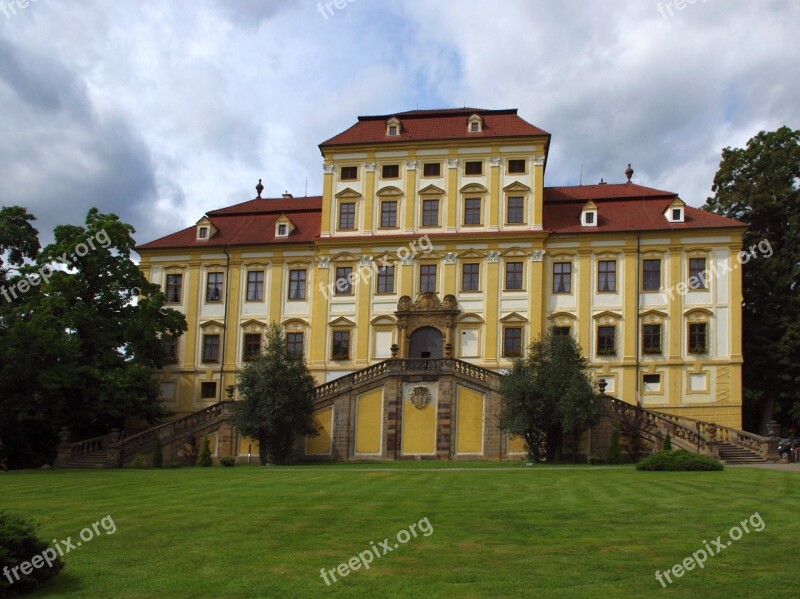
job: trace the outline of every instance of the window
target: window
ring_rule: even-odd
[[[522,224],[524,221],[524,199],[521,197],[515,196],[513,197],[509,197],[507,201],[507,224]]]
[[[661,374],[644,374],[642,378],[644,392],[660,392],[661,382]]]
[[[689,278],[688,283],[689,289],[707,289],[706,279],[707,275],[706,270],[706,258],[690,258],[689,263]]]
[[[441,163],[437,162],[431,163],[424,163],[423,168],[423,177],[439,177],[441,173]]]
[[[388,164],[382,166],[382,179],[392,179],[399,178],[399,164]]]
[[[525,173],[526,167],[526,161],[523,159],[513,159],[508,161],[507,165],[509,174],[521,174]]]
[[[356,180],[358,177],[358,166],[342,166],[340,169],[340,180]]]
[[[219,272],[213,272],[207,274],[207,279],[206,302],[222,302],[223,284],[223,273]]]
[[[477,198],[467,198],[465,202],[464,225],[481,225],[481,199]]]
[[[384,266],[378,269],[377,288],[377,293],[382,293],[389,294],[394,293],[394,266]]]
[[[673,209],[672,210],[672,220],[678,222],[682,221],[682,209],[680,208],[675,208]]]
[[[397,201],[385,201],[381,203],[381,215],[380,226],[386,228],[393,228],[397,227]]]
[[[215,399],[217,396],[217,382],[201,382],[201,399]]]
[[[594,224],[595,220],[595,213],[592,211],[587,211],[584,216],[586,225],[593,224]]]
[[[390,125],[388,129],[388,135],[391,136],[397,136],[398,132],[398,127],[395,125]]]
[[[552,334],[555,336],[569,336],[571,333],[571,327],[567,326],[553,326],[552,329]]]
[[[246,295],[247,301],[263,301],[264,274],[263,271],[248,271],[247,276],[247,291]]]
[[[208,237],[208,227],[199,227],[198,236],[201,239],[207,239]]]
[[[465,164],[465,175],[482,175],[482,168],[483,164],[482,161],[467,161]]]
[[[166,294],[168,303],[181,303],[182,274],[167,274],[166,279]]]
[[[616,292],[616,261],[603,260],[598,262],[598,292]]]
[[[436,288],[436,273],[437,269],[436,265],[421,265],[420,270],[420,292],[435,292]]]
[[[439,220],[439,200],[423,200],[423,211],[422,226],[438,226]]]
[[[290,332],[286,334],[287,349],[289,353],[296,356],[302,356],[304,352],[304,334],[301,332]]]
[[[523,289],[523,262],[508,262],[506,265],[505,282],[506,282],[505,286],[506,290],[519,290]]]
[[[462,291],[478,291],[480,287],[479,284],[479,271],[480,265],[477,263],[462,264]]]
[[[642,352],[645,354],[659,354],[662,352],[661,331],[661,324],[643,324],[642,341]]]
[[[279,224],[278,227],[277,235],[280,237],[286,237],[288,234],[287,229],[287,225],[285,224]]]
[[[219,334],[208,334],[203,336],[203,343],[202,362],[219,362],[220,337]]]
[[[707,323],[690,323],[688,326],[688,352],[695,354],[707,353]]]
[[[597,350],[597,355],[615,355],[616,353],[615,335],[616,327],[614,326],[603,325],[598,327]]]
[[[474,133],[475,132],[479,132],[481,131],[480,127],[480,123],[476,121],[474,121],[470,123],[470,132]]]
[[[571,263],[567,262],[553,264],[553,293],[571,293]]]
[[[262,338],[261,333],[249,333],[244,335],[244,347],[243,360],[248,361],[256,359],[260,355]]]
[[[306,300],[306,289],[307,271],[304,269],[298,269],[296,270],[290,270],[289,275],[289,291],[288,300]]]
[[[178,360],[178,338],[173,335],[165,335],[162,339],[164,358],[167,363],[176,363]]]
[[[340,204],[339,211],[339,229],[346,230],[351,230],[355,228],[355,203],[349,202],[344,202]]]
[[[333,338],[332,359],[337,360],[349,360],[350,340],[350,331],[333,331]]]
[[[643,262],[643,291],[658,291],[661,286],[661,259],[645,259]]]
[[[518,357],[521,355],[522,345],[522,328],[516,327],[506,327],[503,331],[503,357]]]
[[[352,267],[336,267],[336,295],[352,295],[353,292],[352,287]]]

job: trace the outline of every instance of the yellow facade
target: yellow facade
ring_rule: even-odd
[[[594,374],[608,382],[608,393],[651,408],[735,427],[741,426],[741,270],[736,263],[742,229],[724,228],[643,230],[612,233],[587,228],[564,234],[546,230],[544,174],[550,136],[410,141],[322,148],[324,176],[318,236],[311,242],[239,245],[196,247],[140,249],[142,269],[150,280],[167,288],[167,275],[180,274],[182,282],[180,301],[171,305],[186,314],[189,329],[179,342],[176,363],[159,372],[166,407],[180,416],[222,400],[245,362],[246,336],[261,334],[270,321],[280,323],[286,331],[302,335],[302,349],[311,370],[320,384],[392,357],[406,357],[419,348],[413,331],[398,328],[398,304],[405,295],[414,300],[429,289],[438,297],[455,296],[458,313],[442,334],[443,353],[494,370],[511,367],[515,355],[507,349],[518,334],[523,348],[550,327],[568,327],[592,362]],[[357,398],[356,453],[379,453],[383,427],[382,400],[371,394]],[[435,453],[436,408],[404,410],[403,452]],[[474,391],[459,390],[456,441],[459,453],[469,453],[479,446],[481,403]],[[703,289],[682,289],[698,256],[720,271]],[[308,443],[317,453],[329,451],[334,414],[319,414],[324,434]],[[207,302],[209,273],[223,272],[225,298],[216,304]],[[688,339],[692,324],[706,325],[707,351],[691,354]],[[645,260],[659,261],[661,283],[657,291],[643,289]],[[645,324],[660,327],[660,352],[646,354],[642,349]],[[220,335],[218,361],[204,361],[204,336]],[[614,265],[614,290],[599,289],[600,269]],[[263,300],[248,301],[248,282],[263,276]],[[600,353],[601,332],[614,328],[613,353]],[[555,290],[556,270],[569,267],[569,291]],[[352,269],[350,290],[342,294],[336,287],[343,269]],[[303,271],[304,298],[290,298],[298,271]],[[467,163],[480,163],[480,174],[467,173]],[[381,268],[393,267],[391,286]],[[604,203],[597,202],[598,217],[604,218]],[[211,217],[210,221],[223,228],[225,219]]]

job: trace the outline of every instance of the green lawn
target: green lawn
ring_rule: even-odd
[[[427,469],[435,464],[408,463],[397,465],[321,466],[101,471],[71,471],[0,473],[0,508],[9,508],[39,520],[43,539],[76,539],[81,529],[110,514],[118,528],[113,535],[103,534],[65,556],[66,568],[38,597],[112,598],[357,597],[721,597],[788,597],[796,587],[797,540],[800,536],[800,474],[734,467],[723,472],[679,473],[636,472],[633,468],[547,467],[504,464],[507,468]],[[764,531],[750,533],[664,589],[655,579],[655,570],[667,570],[719,536],[728,540],[728,530],[757,511],[764,520]],[[398,532],[427,517],[433,532],[428,537],[420,535],[328,587],[320,576],[320,568],[332,569],[388,537],[393,546]]]

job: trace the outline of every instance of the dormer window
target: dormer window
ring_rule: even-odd
[[[386,133],[387,136],[399,136],[401,129],[401,124],[398,118],[392,118],[387,121],[386,126],[387,126]]]
[[[581,226],[586,227],[597,227],[598,221],[598,210],[596,205],[591,200],[584,205],[581,214]]]
[[[683,223],[685,220],[685,205],[683,201],[679,199],[676,199],[668,206],[664,214],[669,223]]]
[[[196,241],[206,241],[210,239],[217,231],[217,230],[213,225],[208,218],[204,216],[196,225]]]
[[[275,226],[275,238],[284,238],[288,237],[295,227],[291,220],[283,213],[278,219]]]
[[[468,122],[468,133],[478,133],[482,132],[483,119],[478,115],[476,114],[469,117]]]

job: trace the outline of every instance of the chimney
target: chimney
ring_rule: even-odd
[[[293,195],[287,191],[286,191],[282,194],[282,198],[285,199],[292,199],[293,197]]]

